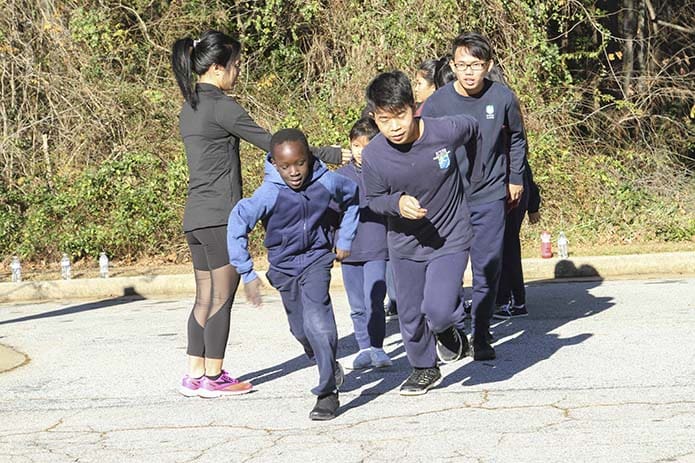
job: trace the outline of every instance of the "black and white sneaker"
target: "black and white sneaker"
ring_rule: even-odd
[[[452,326],[440,333],[435,333],[436,345],[436,350],[438,358],[442,363],[447,363],[459,360],[467,355],[469,350],[468,340],[464,332]]]
[[[464,317],[464,319],[471,319],[472,317],[472,299],[468,299],[463,301]]]
[[[509,303],[498,307],[497,311],[494,311],[493,318],[497,319],[506,320],[513,318],[524,317],[528,315],[525,304],[517,305],[513,305]]]
[[[339,399],[338,392],[333,392],[317,398],[316,403],[309,415],[309,419],[316,421],[323,421],[330,420],[336,417],[337,411],[339,407]]]
[[[386,321],[397,320],[398,318],[397,304],[396,301],[388,301],[385,305],[384,309],[385,311],[385,319]]]
[[[438,367],[434,367],[430,368],[414,368],[411,374],[405,382],[401,386],[400,391],[400,395],[410,396],[421,395],[425,394],[430,389],[434,388],[441,382],[442,378],[440,371]]]

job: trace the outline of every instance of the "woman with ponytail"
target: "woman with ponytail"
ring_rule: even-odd
[[[183,228],[192,258],[196,284],[196,297],[188,322],[188,372],[183,378],[179,391],[186,396],[214,397],[251,392],[252,384],[233,379],[222,367],[229,332],[231,307],[239,282],[239,275],[229,262],[226,241],[228,216],[233,207],[242,198],[242,183],[239,144],[241,138],[267,152],[270,147],[271,134],[256,124],[246,111],[224,91],[230,91],[238,77],[241,51],[240,42],[226,34],[216,31],[207,31],[197,40],[186,38],[176,41],[172,48],[172,69],[185,101],[179,116],[179,128],[184,143],[189,172],[189,184],[183,223]],[[343,153],[339,147],[315,148],[314,154],[325,161],[338,164],[342,161]]]

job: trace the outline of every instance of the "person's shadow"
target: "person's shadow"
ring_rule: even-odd
[[[1,321],[0,325],[19,323],[20,322],[30,321],[76,314],[84,312],[102,309],[136,301],[146,300],[146,298],[139,294],[131,287],[125,287],[123,295],[98,301],[75,305],[70,306],[42,313]]]
[[[564,260],[558,263],[555,269],[555,278],[532,283],[527,290],[527,304],[531,309],[530,317],[493,324],[495,339],[508,339],[495,345],[498,359],[490,362],[469,362],[446,376],[438,388],[443,388],[452,384],[475,385],[503,381],[549,358],[561,348],[578,344],[593,336],[588,332],[569,338],[561,338],[552,332],[557,328],[573,320],[594,315],[613,306],[612,298],[592,296],[589,291],[602,284],[602,278],[592,266],[575,267],[571,261]],[[402,340],[398,338],[383,346],[393,361],[392,367],[379,369],[355,370],[347,372],[341,392],[350,392],[371,384],[361,391],[360,395],[340,407],[340,414],[369,403],[381,395],[398,388],[406,378],[411,368],[404,351]],[[315,368],[315,364],[303,354],[279,364],[239,376],[240,381],[249,381],[256,385],[275,380],[305,368]],[[338,340],[338,360],[359,350],[352,333]],[[399,332],[398,323],[387,323],[387,337]],[[587,281],[563,280],[566,276],[585,277]],[[301,352],[301,347],[297,343],[297,350]]]
[[[562,348],[576,345],[590,338],[592,333],[582,333],[565,339],[553,332],[559,327],[574,320],[592,316],[612,307],[614,303],[612,297],[597,297],[590,294],[591,289],[601,285],[603,280],[594,267],[586,265],[576,268],[570,260],[562,260],[555,266],[555,279],[533,282],[527,289],[527,305],[529,309],[529,316],[505,321],[492,320],[491,329],[496,340],[505,339],[495,345],[497,359],[492,361],[474,362],[467,363],[447,376],[439,387],[444,387],[456,383],[466,386],[498,382],[506,380],[551,357]],[[572,282],[562,281],[566,276],[575,278]]]
[[[404,351],[400,337],[384,345],[385,350],[393,361],[393,365],[385,368],[374,368],[359,370],[353,370],[345,369],[345,381],[339,392],[350,392],[358,389],[367,384],[375,383],[361,392],[359,396],[347,403],[341,404],[339,411],[340,415],[349,410],[366,404],[379,396],[399,387],[411,369]],[[242,375],[237,378],[241,381],[249,381],[255,386],[278,379],[290,374],[306,368],[316,368],[315,364],[304,353],[279,364]],[[352,332],[338,340],[338,352],[337,359],[340,360],[350,356],[358,351],[358,347]],[[398,321],[386,323],[386,340],[395,333],[400,334]],[[296,343],[297,351],[301,352],[302,348],[300,344]],[[307,389],[311,388],[311,384],[307,384]],[[341,362],[344,368],[346,362]],[[318,370],[315,377],[318,378]]]

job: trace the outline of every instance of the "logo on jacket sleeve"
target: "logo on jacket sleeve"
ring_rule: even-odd
[[[448,149],[444,148],[436,152],[433,160],[437,161],[440,169],[447,169],[450,165],[450,153]]]
[[[490,104],[488,106],[487,104],[485,109],[486,115],[486,119],[491,120],[491,119],[495,119],[495,110],[494,105]]]

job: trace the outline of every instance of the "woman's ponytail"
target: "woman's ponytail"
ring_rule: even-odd
[[[215,63],[228,69],[239,58],[241,51],[241,45],[239,41],[228,35],[218,31],[206,31],[201,35],[200,39],[195,41],[188,37],[177,41],[173,44],[171,58],[173,71],[184,98],[194,110],[198,107],[198,97],[193,80],[193,74],[202,75]]]
[[[194,51],[194,40],[188,37],[176,41],[172,47],[172,53],[171,60],[173,72],[184,99],[190,104],[193,109],[196,109],[198,101],[197,94],[195,90],[193,79],[193,74],[192,55]]]

